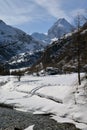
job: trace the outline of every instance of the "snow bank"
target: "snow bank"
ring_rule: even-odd
[[[24,130],[33,130],[34,125],[30,126]]]
[[[66,75],[54,75],[38,77],[36,76],[26,76],[22,77],[20,83],[19,80],[18,82],[16,77],[6,76],[7,77],[1,76],[0,78],[0,82],[5,81],[3,82],[7,82],[3,85],[1,83],[0,90],[0,102],[9,103],[14,104],[18,107],[17,110],[33,112],[34,114],[47,113],[53,113],[53,117],[51,117],[59,122],[69,122],[73,123],[78,127],[84,130],[86,130],[87,128],[87,81],[85,80],[82,81],[82,85],[78,86],[78,83],[77,74],[68,74]],[[33,128],[32,126],[28,128],[30,129],[29,130]],[[81,74],[82,78],[84,75],[85,74]]]

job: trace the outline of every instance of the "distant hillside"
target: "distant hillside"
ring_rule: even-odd
[[[24,32],[23,31],[16,28],[10,26],[5,23],[1,20],[0,21],[0,64],[4,64],[5,66],[5,64],[9,66],[9,68],[18,68],[23,67],[30,66],[34,63],[35,63],[37,59],[38,59],[40,55],[39,51],[43,50],[45,46],[43,44],[41,41],[36,40],[29,35],[28,35]],[[35,52],[35,56],[34,54]]]
[[[31,36],[37,40],[41,41],[45,44],[46,44],[50,45],[48,44],[53,42],[51,41],[55,41],[55,39],[57,39],[68,33],[73,32],[71,31],[75,30],[74,26],[72,26],[65,18],[61,18],[57,20],[52,26],[53,27],[50,27],[47,33],[47,35],[44,35],[46,34],[36,32],[31,35]]]
[[[79,42],[80,59],[81,67],[80,65],[81,69],[80,67],[81,72],[86,71],[87,71],[87,23],[80,29],[79,36],[78,38],[78,33],[76,31],[72,33],[66,35],[59,40],[53,42],[44,52],[42,58],[38,61],[36,65],[31,68],[31,71],[37,69],[39,70],[43,68],[44,69],[46,69],[48,67],[52,67],[57,68],[59,73],[73,72],[77,72],[78,64],[77,65],[78,51],[78,40]],[[42,64],[42,68],[40,68],[40,64]]]
[[[41,43],[42,41],[44,45],[48,45],[51,41],[51,40],[48,36],[48,35],[42,33],[34,32],[31,36],[37,40],[41,41]]]
[[[61,18],[59,19],[58,19],[48,31],[48,35],[51,39],[57,37],[55,38],[59,38],[66,34],[70,32],[73,32],[71,31],[75,29],[74,28],[65,18]]]

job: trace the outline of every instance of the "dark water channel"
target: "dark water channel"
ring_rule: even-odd
[[[33,130],[80,130],[76,128],[75,125],[74,125],[70,123],[59,123],[52,119],[51,120],[51,115],[49,114],[44,114],[46,115],[42,114],[43,115],[29,113],[17,111],[13,109],[5,108],[0,107],[0,130],[14,130],[16,128],[22,130],[23,130],[27,127],[31,125],[34,125]]]

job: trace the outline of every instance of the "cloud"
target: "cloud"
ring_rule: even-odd
[[[78,9],[80,8],[76,9],[70,12],[71,17],[72,15],[72,20],[74,24],[76,24],[77,27],[78,19],[78,15],[80,20],[80,25],[83,25],[87,20],[87,10],[85,9]]]
[[[27,22],[37,21],[36,22],[38,21],[36,20],[40,20],[43,21],[48,19],[46,18],[50,18],[50,17],[46,11],[41,6],[34,1],[36,0],[0,0],[0,19],[1,19],[7,23],[7,24],[14,25],[18,25],[23,24]]]
[[[32,21],[31,16],[30,18],[26,16],[22,15],[19,16],[19,15],[14,16],[10,15],[11,16],[3,15],[5,16],[1,15],[3,16],[0,15],[0,16],[3,20],[4,21],[8,24],[13,25],[17,25],[30,21]]]
[[[34,20],[46,20],[52,18],[50,17],[60,18],[61,16],[67,18],[69,17],[65,14],[65,12],[61,9],[60,4],[61,6],[61,0],[0,0],[0,19],[4,20],[7,24],[15,25],[22,24],[26,22],[30,22]]]
[[[20,0],[4,0],[6,1],[1,0],[0,3],[0,19],[4,20],[5,22],[12,25],[16,25],[21,24],[25,22],[32,21],[33,18],[32,15],[29,14],[32,14],[32,10],[34,10],[35,6],[31,1],[30,4],[23,0],[22,1]]]
[[[71,10],[71,15],[74,17],[78,15],[78,14],[81,15],[87,16],[87,10],[82,8],[83,9],[78,9],[80,8],[76,9],[72,11]]]
[[[60,18],[61,16],[64,17],[68,17],[65,12],[61,9],[61,0],[35,0],[35,2],[41,6],[52,16],[56,18]]]
[[[86,7],[87,6],[83,5],[83,1],[79,0],[75,1],[77,0],[66,0],[68,1],[60,0],[35,0],[35,2],[46,10],[49,14],[50,15],[58,19],[59,18],[64,17],[65,18],[70,22],[72,22],[74,17],[79,13],[81,15],[87,16],[87,10],[85,9]],[[87,3],[87,1],[85,0],[84,1],[84,3]],[[71,4],[76,3],[74,6]],[[81,7],[82,5],[82,9]]]
[[[67,12],[67,9],[64,9],[64,4],[63,6],[64,1],[62,0],[0,0],[0,19],[4,20],[7,24],[13,25],[17,25],[24,24],[27,22],[31,22],[35,21],[36,22],[40,20],[40,21],[44,21],[48,20],[52,18],[56,18],[57,19],[63,17],[69,20],[70,22],[71,20],[71,16],[74,16],[78,11],[82,13],[83,14],[85,13],[84,9],[77,9],[73,11],[69,12]],[[70,5],[70,0],[68,0],[68,1]],[[69,7],[69,5],[66,6]],[[66,3],[67,5],[67,2]]]

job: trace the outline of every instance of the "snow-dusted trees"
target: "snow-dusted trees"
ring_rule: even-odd
[[[9,67],[8,69],[7,67],[6,69],[5,64],[0,64],[0,75],[9,75],[10,73]]]

